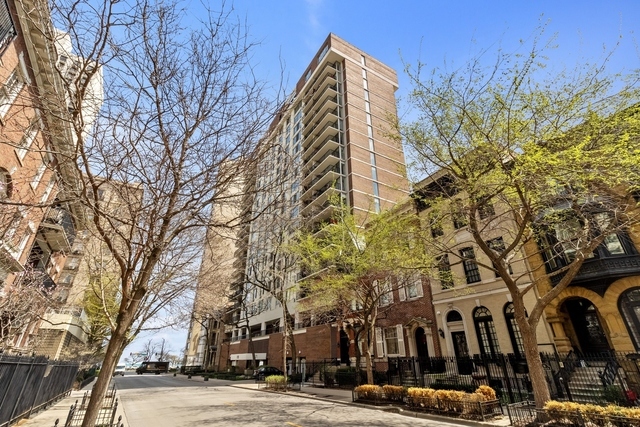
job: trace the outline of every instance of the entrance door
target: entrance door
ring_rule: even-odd
[[[348,336],[344,330],[340,330],[340,360],[341,364],[349,364],[350,361],[349,356],[349,351],[350,341]]]
[[[583,298],[579,298],[566,301],[565,304],[566,309],[569,314],[580,348],[583,353],[593,353],[608,352],[610,348],[606,335],[603,329],[595,307],[591,302]]]
[[[470,375],[473,370],[473,365],[469,356],[468,346],[467,345],[465,331],[460,331],[458,332],[451,332],[451,336],[453,344],[454,352],[457,360],[458,372],[461,375]]]
[[[424,359],[429,356],[428,352],[427,339],[424,329],[422,327],[418,327],[415,332],[415,339],[416,345],[417,355],[420,359]]]

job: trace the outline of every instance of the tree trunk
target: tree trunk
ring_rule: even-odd
[[[127,316],[118,322],[116,327],[107,346],[104,360],[98,377],[96,383],[92,389],[90,398],[83,421],[82,427],[94,427],[102,405],[102,402],[107,391],[112,378],[112,374],[116,366],[120,356],[126,345],[126,332],[129,328],[134,318],[127,312]],[[136,312],[133,309],[131,313]]]
[[[366,321],[363,327],[363,332],[365,335],[366,344],[365,351],[366,364],[367,380],[367,384],[374,384],[373,372],[372,363],[371,346],[371,342],[370,325],[368,325]]]
[[[538,349],[535,328],[529,325],[527,328],[521,328],[521,332],[522,336],[526,359],[529,371],[529,376],[532,384],[535,403],[537,408],[542,408],[551,398],[543,366]]]

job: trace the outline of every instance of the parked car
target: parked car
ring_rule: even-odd
[[[263,380],[267,377],[273,375],[284,375],[284,373],[279,369],[274,367],[266,366],[262,366],[255,370],[254,373],[253,378],[257,380]]]
[[[119,375],[124,376],[125,374],[126,367],[124,364],[121,364],[117,365],[114,371],[113,376],[115,376]]]
[[[136,369],[136,373],[140,375],[146,373],[155,373],[153,374],[167,373],[169,366],[169,362],[159,361],[155,361],[151,362],[144,362]]]

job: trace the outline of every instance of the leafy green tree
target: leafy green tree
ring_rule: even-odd
[[[524,341],[524,349],[537,406],[541,407],[550,397],[536,341],[536,329],[546,307],[571,283],[586,259],[612,236],[626,232],[639,221],[631,193],[640,184],[640,116],[637,74],[624,76],[607,73],[608,56],[600,65],[582,64],[575,69],[558,71],[548,63],[538,37],[524,55],[498,52],[495,64],[483,65],[487,51],[456,70],[436,69],[425,75],[424,64],[406,68],[414,87],[409,101],[419,114],[414,121],[395,125],[414,157],[417,170],[430,176],[416,193],[421,204],[431,212],[426,222],[438,233],[422,235],[428,250],[436,255],[447,254],[453,263],[472,261],[497,274],[504,282],[512,297],[516,320]],[[464,224],[477,248],[490,260],[484,263],[461,256],[453,231],[439,228],[446,217]],[[524,277],[511,274],[509,263],[523,256],[535,279],[526,283]],[[523,296],[538,292],[535,305],[525,309]],[[504,239],[500,245],[487,240],[487,235],[499,230]]]
[[[291,249],[299,255],[306,277],[301,283],[301,291],[305,297],[301,302],[302,308],[316,316],[327,315],[356,323],[356,351],[359,359],[360,353],[357,339],[362,339],[368,383],[373,384],[372,355],[373,333],[378,316],[389,294],[422,274],[424,267],[429,264],[425,254],[415,242],[421,226],[412,213],[401,209],[358,218],[348,207],[334,199],[335,211],[330,222],[326,224],[317,232],[302,232]],[[361,361],[357,360],[358,368]]]

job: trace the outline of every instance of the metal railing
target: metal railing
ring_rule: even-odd
[[[49,405],[65,396],[71,390],[77,374],[79,365],[74,362],[49,361],[45,356],[33,357],[9,356],[0,354],[0,427],[6,427],[24,417],[28,417],[31,413]]]
[[[499,354],[494,356],[484,355],[476,355],[468,357],[389,358],[385,366],[379,366],[378,370],[386,370],[388,384],[437,388],[451,388],[467,391],[474,391],[479,385],[488,385],[495,390],[502,403],[512,403],[533,400],[533,393],[527,364],[525,360],[512,354]],[[573,401],[583,403],[613,403],[622,405],[630,404],[628,396],[640,396],[640,353],[616,353],[612,352],[589,354],[579,354],[571,352],[566,354],[550,353],[540,353],[551,397],[555,399]]]

